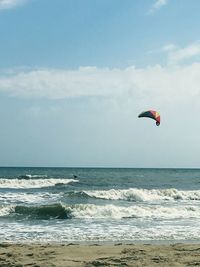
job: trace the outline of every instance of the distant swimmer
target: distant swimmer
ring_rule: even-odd
[[[75,178],[79,177],[77,175],[73,175],[74,179]]]

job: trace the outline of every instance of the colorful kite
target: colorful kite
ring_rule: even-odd
[[[147,110],[149,111],[145,111],[138,115],[139,118],[144,117],[150,118],[155,120],[156,121],[156,125],[159,126],[160,124],[160,115],[157,111],[151,110]]]

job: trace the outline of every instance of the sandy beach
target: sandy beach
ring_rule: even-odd
[[[5,267],[19,267],[23,266],[46,267],[54,266],[59,267],[75,267],[116,266],[185,266],[200,266],[200,244],[183,244],[179,243],[175,244],[167,245],[137,244],[126,244],[104,245],[94,244],[90,245],[66,244],[12,244],[2,243],[0,246],[0,266]]]

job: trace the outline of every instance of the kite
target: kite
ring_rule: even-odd
[[[150,118],[155,120],[156,121],[156,125],[159,126],[160,124],[160,115],[157,111],[151,110],[147,110],[149,111],[145,111],[139,114],[138,116],[139,118],[144,117]]]

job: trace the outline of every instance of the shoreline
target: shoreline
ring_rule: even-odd
[[[166,267],[169,266],[195,266],[200,265],[200,243],[184,243],[162,244],[140,243],[142,244],[134,243],[124,244],[119,242],[114,244],[103,244],[99,243],[85,244],[65,243],[67,244],[43,243],[31,244],[2,242],[0,245],[0,266],[9,267],[22,267],[26,266],[41,267],[73,267],[118,266],[160,266]]]
[[[22,246],[51,246],[68,246],[72,245],[79,246],[116,246],[120,245],[124,246],[133,245],[139,245],[137,246],[143,245],[162,246],[166,245],[167,246],[180,244],[185,245],[200,245],[200,239],[194,240],[180,240],[176,240],[125,240],[119,241],[121,240],[111,241],[100,241],[96,240],[86,241],[80,241],[82,240],[76,241],[77,240],[61,241],[29,241],[31,240],[23,241],[14,241],[6,240],[0,241],[0,248],[5,245],[6,246],[12,245],[17,246],[17,245]]]

